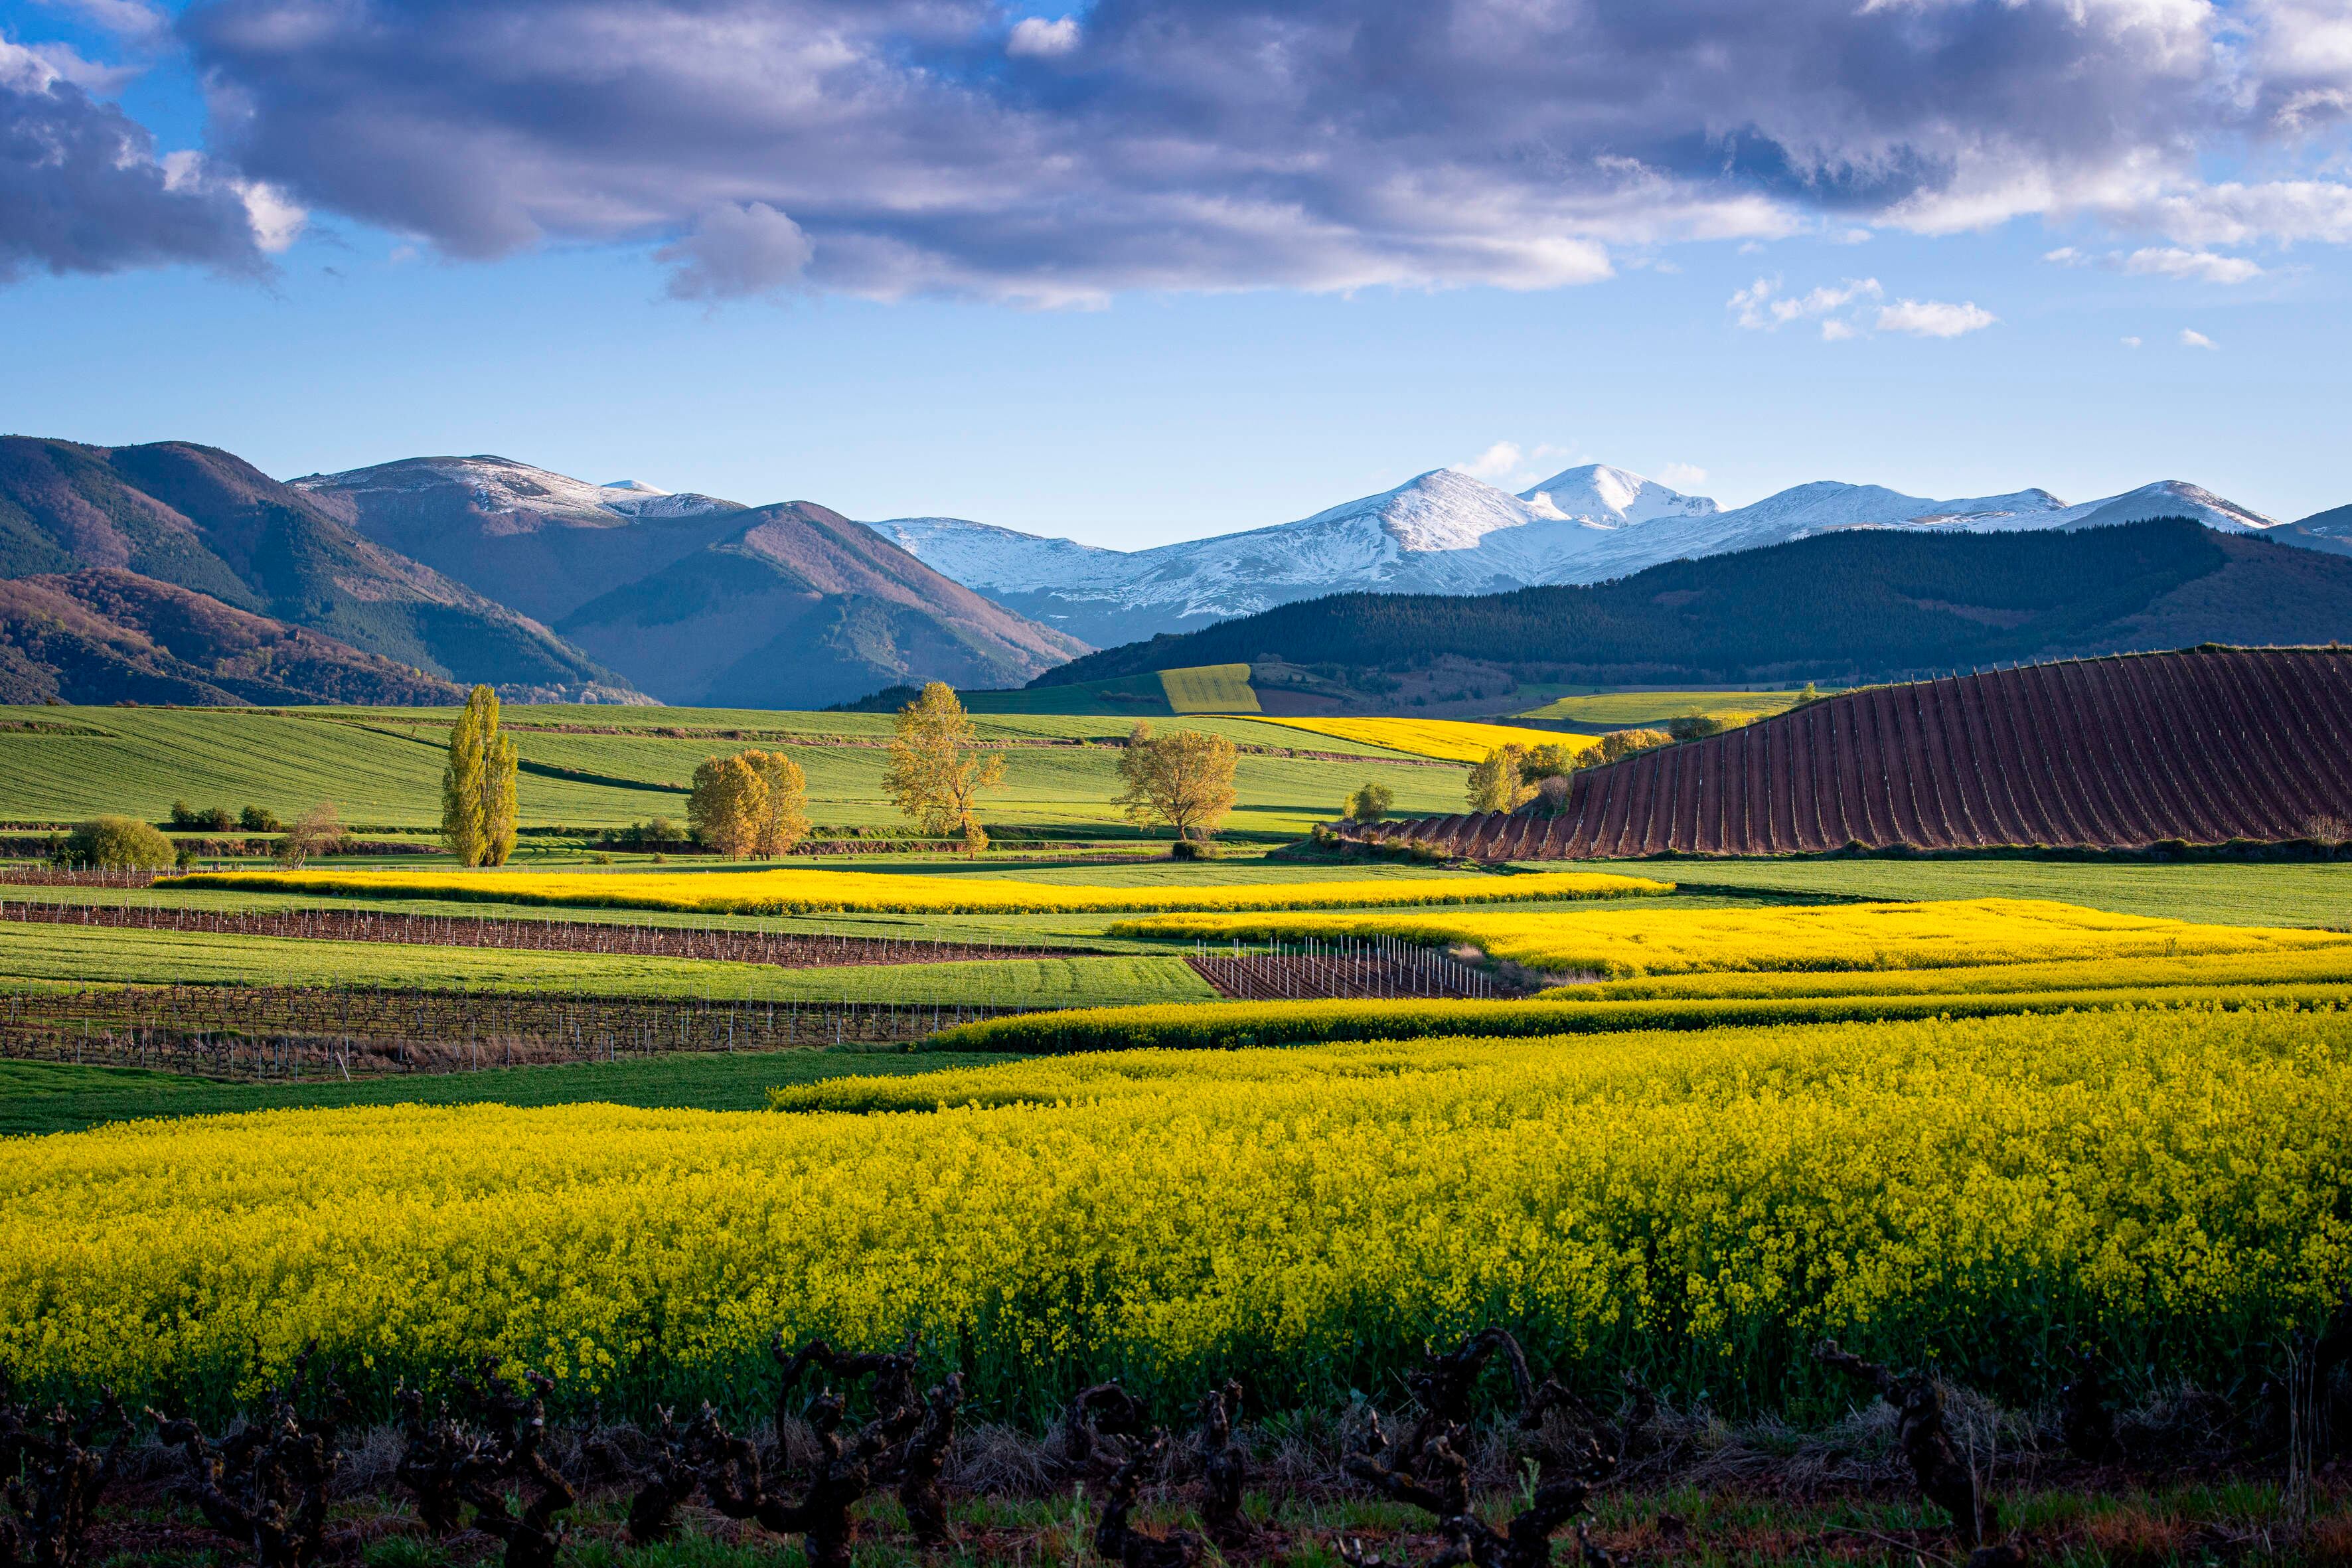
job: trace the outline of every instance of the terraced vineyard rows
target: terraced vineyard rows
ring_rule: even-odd
[[[2352,816],[2352,650],[2205,648],[2049,664],[1854,691],[1717,735],[1578,773],[1558,815],[1489,813],[1383,824],[1362,834],[1375,843],[1419,842],[1482,860],[1590,858],[1673,852],[1743,856],[1906,845],[1939,850],[2040,846],[2128,848],[2171,841],[2342,839]]]
[[[12,995],[0,1002],[0,1058],[142,1068],[235,1079],[273,1079],[461,1070],[558,1062],[611,1060],[677,1052],[757,1050],[910,1042],[953,1026],[1014,1010],[981,1005],[691,1002],[506,993],[469,993],[365,987],[152,985]]]

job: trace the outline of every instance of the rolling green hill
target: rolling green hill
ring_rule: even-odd
[[[176,800],[202,806],[260,805],[287,818],[321,799],[334,801],[347,824],[428,829],[439,822],[439,781],[451,710],[61,708],[0,708],[0,822],[53,825],[110,811],[161,821]],[[882,789],[891,720],[884,715],[550,705],[506,710],[523,768],[519,792],[525,826],[615,827],[657,816],[682,822],[693,767],[706,757],[759,745],[790,752],[808,773],[811,817],[821,827],[888,827],[903,823]],[[1239,719],[1207,717],[1167,721],[1225,735],[1245,749],[1237,775],[1241,799],[1227,831],[1247,837],[1286,839],[1331,816],[1349,792],[1366,781],[1388,784],[1401,809],[1430,814],[1460,807],[1461,770],[1402,758],[1392,752]],[[1006,787],[984,798],[982,818],[992,826],[1087,837],[1135,836],[1114,809],[1116,750],[1077,742],[1124,737],[1129,721],[1067,715],[1005,715],[980,719],[982,738],[1005,742]]]

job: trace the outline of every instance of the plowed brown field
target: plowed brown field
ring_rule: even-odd
[[[1487,814],[1381,824],[1366,836],[1381,843],[1420,839],[1481,860],[1585,858],[1674,851],[1754,856],[1903,845],[1936,850],[2040,846],[2130,848],[2174,839],[2200,844],[2341,837],[2352,812],[2352,648],[2207,648],[2075,660],[1853,691],[1720,734],[1580,772],[1559,815]]]

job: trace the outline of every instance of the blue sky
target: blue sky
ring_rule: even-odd
[[[73,221],[0,228],[3,428],[111,444],[178,437],[224,446],[282,477],[434,452],[495,452],[593,479],[629,478],[750,501],[808,498],[865,518],[937,512],[1126,547],[1284,521],[1450,463],[1517,488],[1577,461],[1606,460],[1736,504],[1822,477],[1952,497],[2042,485],[2072,500],[2179,478],[2282,519],[2352,501],[2344,434],[2352,337],[2344,116],[2352,105],[2352,42],[2334,7],[2084,0],[2067,35],[2148,118],[2124,132],[2066,115],[2021,129],[2000,92],[2036,93],[2050,39],[1987,35],[2025,6],[1924,0],[1897,33],[1848,43],[1910,53],[1843,84],[1814,55],[1747,74],[1786,77],[1723,129],[1699,84],[1591,110],[1486,54],[1482,6],[1458,5],[1446,38],[1377,32],[1381,5],[1311,6],[1339,38],[1286,31],[1279,93],[1232,89],[1217,62],[1255,58],[1228,33],[1196,38],[1211,95],[1144,0],[1043,19],[978,6],[942,34],[937,8],[852,37],[822,0],[763,5],[651,0],[615,14],[577,0],[373,6],[383,16],[544,41],[570,26],[619,52],[583,87],[577,41],[535,62],[528,47],[320,38],[361,4],[230,0],[170,15],[125,0],[0,0],[0,83],[37,129],[143,127],[158,176],[129,193],[0,168],[0,198],[33,191]],[[1871,97],[1906,61],[1916,71],[1989,72],[1998,124]],[[1583,30],[1670,84],[1696,71],[1600,0],[1561,0]],[[758,112],[677,108],[695,87],[750,92]],[[1231,29],[1270,26],[1244,5],[1201,5]],[[1532,104],[1486,125],[1485,100],[1516,90]],[[772,107],[798,83],[812,110],[799,120]],[[664,24],[614,44],[613,16]],[[2208,70],[2238,96],[2217,118]],[[1856,26],[1840,3],[1817,26]]]

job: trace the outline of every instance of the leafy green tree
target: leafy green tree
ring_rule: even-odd
[[[1380,822],[1389,815],[1393,804],[1392,791],[1385,785],[1368,782],[1349,795],[1343,808],[1343,818],[1360,824],[1369,825]]]
[[[517,758],[513,741],[499,730],[499,701],[491,688],[479,684],[471,690],[465,710],[452,729],[443,786],[442,839],[462,866],[503,866],[514,848],[518,814],[516,795]]]
[[[1236,750],[1228,739],[1198,731],[1178,731],[1155,738],[1148,723],[1137,722],[1116,769],[1125,789],[1115,800],[1129,819],[1139,824],[1164,824],[1172,829],[1180,842],[1212,837],[1238,797],[1235,787]]]
[[[79,825],[68,835],[63,851],[68,864],[115,869],[167,869],[175,864],[175,847],[164,834],[148,823],[116,816],[103,816]]]
[[[976,730],[951,686],[933,680],[898,712],[884,786],[900,810],[929,837],[962,836],[968,850],[976,854],[987,840],[976,819],[976,804],[980,791],[1002,785],[1002,758],[976,753]]]
[[[1474,812],[1510,811],[1525,801],[1532,791],[1521,773],[1528,750],[1515,742],[1495,749],[1470,770],[1465,787],[1467,802]]]

